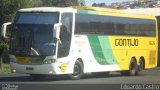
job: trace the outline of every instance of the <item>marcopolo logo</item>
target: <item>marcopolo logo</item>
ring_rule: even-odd
[[[2,84],[2,86],[1,90],[18,90],[18,87],[20,86],[13,84]]]

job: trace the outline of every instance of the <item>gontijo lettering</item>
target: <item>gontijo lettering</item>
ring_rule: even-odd
[[[115,39],[115,46],[138,46],[139,40],[137,39]]]

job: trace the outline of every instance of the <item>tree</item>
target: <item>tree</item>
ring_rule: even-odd
[[[11,21],[13,17],[14,17],[17,10],[21,8],[33,7],[32,6],[32,1],[30,0],[1,0],[0,7],[0,25],[2,25],[2,23],[9,21]]]
[[[12,21],[12,20],[16,13],[18,9],[23,8],[32,7],[32,1],[30,0],[1,0],[0,5],[0,30],[3,23]],[[2,38],[0,35],[0,66],[2,66],[2,55],[3,51],[9,47],[9,42],[7,42],[3,39]]]
[[[64,7],[73,6],[77,6],[81,4],[79,3],[83,4],[82,3],[84,4],[84,0],[32,0],[33,2],[33,6],[35,7],[39,6],[38,7],[40,6],[41,8],[41,6],[46,7]]]
[[[81,6],[85,6],[85,1],[83,0],[79,0],[79,5]]]
[[[93,3],[92,6],[96,7],[98,5],[95,3]]]
[[[41,7],[43,5],[43,1],[41,0],[32,0],[33,7]]]

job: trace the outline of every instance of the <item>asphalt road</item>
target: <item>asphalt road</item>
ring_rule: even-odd
[[[110,74],[109,75],[97,76],[90,74],[85,75],[82,79],[76,80],[71,80],[69,79],[65,76],[54,76],[56,77],[51,76],[48,78],[44,80],[33,80],[29,75],[25,74],[17,74],[13,73],[13,74],[0,75],[0,90],[142,90],[140,89],[147,90],[160,90],[160,66],[159,68],[151,69],[142,71],[139,76],[121,76],[119,72],[110,72]]]
[[[65,76],[54,76],[56,77],[50,76],[48,79],[44,80],[37,80],[39,81],[34,80],[30,77],[28,76],[30,75],[22,74],[12,74],[0,75],[0,82],[8,82],[12,83],[13,81],[13,83],[17,82],[15,83],[26,84],[120,84],[124,83],[137,84],[149,83],[149,84],[153,83],[160,84],[160,66],[159,68],[151,69],[142,71],[139,76],[121,76],[119,72],[110,72],[110,74],[105,76],[104,75],[102,76],[97,76],[90,74],[85,75],[82,79],[78,80],[71,80]]]

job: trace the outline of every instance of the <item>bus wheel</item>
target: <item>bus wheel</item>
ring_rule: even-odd
[[[74,70],[73,74],[69,75],[70,79],[75,80],[80,79],[82,77],[83,73],[83,65],[80,61],[76,61],[75,65],[74,66]]]
[[[141,59],[139,62],[138,70],[140,71],[144,70],[144,63]]]
[[[35,74],[30,74],[30,77],[34,80],[43,80],[47,78],[47,75]]]
[[[129,67],[129,71],[128,72],[130,76],[133,76],[138,75],[139,70],[138,72],[138,66],[135,60],[136,59],[132,59]]]
[[[123,71],[121,71],[121,75],[128,76],[133,76],[138,75],[139,71],[138,70],[138,66],[135,60],[136,59],[132,59],[130,63],[129,70]]]

